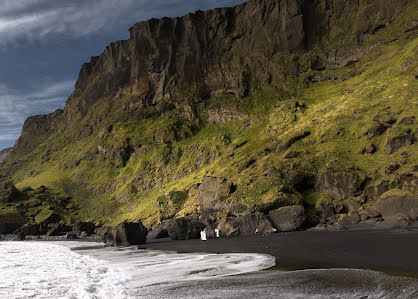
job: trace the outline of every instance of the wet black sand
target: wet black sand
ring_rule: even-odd
[[[372,269],[402,275],[406,273],[413,276],[418,276],[418,230],[411,231],[332,231],[280,233],[268,235],[258,235],[242,237],[211,239],[207,241],[196,240],[180,241],[173,241],[169,239],[161,239],[153,240],[146,244],[140,245],[140,249],[147,249],[176,251],[182,253],[196,252],[217,253],[260,253],[269,254],[277,258],[277,269],[289,270],[323,268],[343,268]]]

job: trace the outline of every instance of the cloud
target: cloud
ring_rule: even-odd
[[[17,139],[20,134],[22,126],[27,117],[38,114],[42,114],[46,111],[52,112],[58,108],[63,106],[67,98],[73,89],[75,82],[74,80],[68,80],[44,85],[38,90],[33,90],[23,93],[13,89],[8,88],[5,84],[0,84],[0,141],[12,141]]]
[[[6,2],[0,6],[0,44],[4,46],[22,40],[39,40],[51,35],[63,35],[73,37],[81,37],[102,31],[111,30],[116,26],[123,26],[127,28],[136,22],[154,17],[171,16],[181,15],[187,12],[199,9],[206,9],[218,6],[232,5],[244,1],[236,0],[208,0],[203,2],[198,0],[87,0],[58,1],[54,0],[1,0]]]

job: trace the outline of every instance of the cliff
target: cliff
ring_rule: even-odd
[[[7,157],[11,152],[13,148],[7,148],[0,151],[0,163],[2,163]]]
[[[283,231],[317,226],[336,228],[367,221],[373,224],[383,222],[407,225],[416,220],[416,214],[407,214],[401,204],[394,213],[387,210],[404,200],[411,207],[416,205],[417,183],[416,79],[418,4],[416,0],[381,1],[363,0],[253,0],[235,7],[196,12],[179,18],[154,19],[136,24],[130,30],[130,39],[110,44],[103,53],[82,66],[75,88],[64,109],[49,115],[29,117],[11,154],[0,167],[3,177],[11,180],[20,188],[45,186],[69,200],[54,206],[52,198],[46,206],[16,208],[31,222],[36,214],[50,208],[67,220],[94,219],[101,223],[116,224],[124,220],[143,220],[146,225],[153,226],[168,219],[200,215],[208,225],[220,225],[232,235],[242,223],[249,223],[248,233],[261,224],[266,230],[273,226]]]

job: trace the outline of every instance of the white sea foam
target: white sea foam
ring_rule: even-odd
[[[122,298],[127,296],[124,286],[132,279],[120,269],[111,267],[106,263],[87,256],[82,256],[63,246],[42,242],[1,242],[0,247],[0,271],[1,275],[0,286],[0,298],[24,298],[31,297],[54,298]]]
[[[127,248],[96,248],[102,244],[96,243],[64,242],[0,242],[0,271],[2,278],[0,282],[0,298],[24,298],[31,297],[54,298],[123,298],[134,297],[141,288],[155,284],[167,284],[175,282],[226,276],[251,272],[260,270],[273,266],[275,262],[274,256],[255,254],[179,254],[172,252],[166,252],[139,250],[133,247]]]
[[[393,277],[376,271],[349,269],[322,269],[287,272],[283,271],[258,271],[274,265],[275,260],[273,256],[258,254],[180,254],[173,252],[138,250],[134,247],[122,248],[103,248],[102,243],[76,242],[0,242],[0,298],[132,298],[240,298],[345,298],[418,298],[418,280],[413,278]]]

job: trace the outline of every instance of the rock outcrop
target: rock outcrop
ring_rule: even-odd
[[[299,206],[293,206],[283,207],[276,210],[269,211],[269,218],[272,223],[277,230],[285,232],[290,231],[295,231],[300,229],[302,225],[305,220],[305,212],[303,206],[297,205]]]
[[[384,221],[396,223],[402,226],[403,222],[407,225],[412,222],[418,220],[418,197],[410,192],[404,191],[398,189],[394,189],[384,193],[377,202],[373,205],[372,210],[375,211],[376,215],[381,215]]]
[[[97,229],[96,232],[99,236],[101,236],[106,246],[126,246],[137,245],[146,243],[146,238],[148,231],[141,223],[124,222],[113,228],[107,227],[102,227]]]
[[[227,199],[234,190],[234,186],[224,178],[206,177],[202,182],[199,188],[199,192],[198,196],[200,208],[201,215],[206,216],[217,212],[221,212],[226,210],[229,206]]]
[[[195,239],[200,238],[200,233],[204,228],[203,223],[197,219],[193,217],[184,217],[182,218],[178,218],[170,220],[167,224],[167,229],[169,237],[174,240],[182,240]]]
[[[7,149],[0,150],[0,164],[9,156],[13,149],[14,148],[5,148]]]

